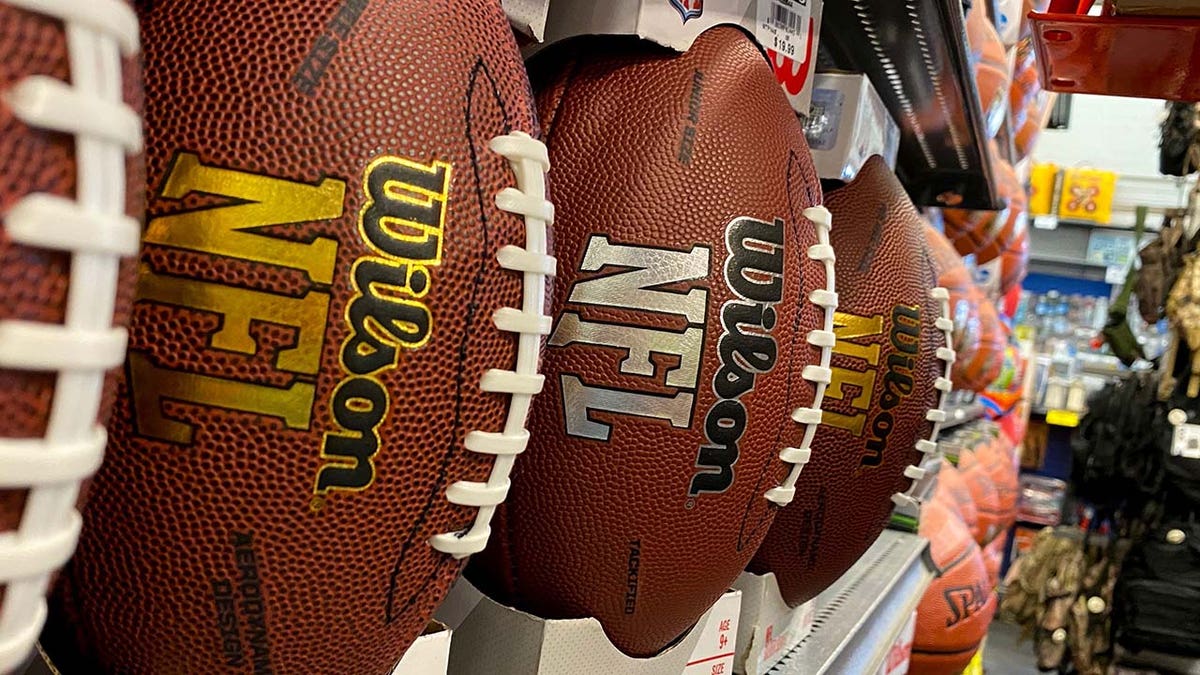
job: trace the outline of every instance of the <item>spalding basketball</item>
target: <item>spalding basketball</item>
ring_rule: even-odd
[[[814,438],[811,457],[792,502],[779,511],[769,534],[747,569],[756,573],[774,572],[785,601],[793,607],[808,600],[837,580],[878,538],[896,504],[916,504],[911,495],[912,480],[922,477],[922,455],[936,451],[936,423],[944,417],[940,404],[951,387],[948,370],[952,358],[947,294],[936,287],[936,267],[930,255],[921,255],[925,227],[900,182],[878,155],[868,159],[853,181],[826,192],[826,202],[835,224],[830,238],[839,252],[836,266],[840,304],[835,315],[831,384],[824,397],[822,424]]]
[[[531,395],[540,390],[539,349],[546,327],[547,224],[554,212],[545,198],[546,149],[540,142],[526,73],[505,14],[495,0],[399,0],[387,3],[283,0],[272,2],[162,0],[140,3],[146,74],[147,215],[126,369],[118,389],[106,460],[92,487],[79,549],[61,578],[44,643],[64,672],[183,672],[390,673],[441,602],[469,553],[483,549],[493,508],[504,498],[510,466],[529,438],[523,427]]]
[[[76,509],[81,483],[97,470],[105,453],[105,426],[111,411],[117,371],[124,358],[142,215],[144,178],[138,24],[133,10],[124,2],[0,2],[0,399],[0,614],[0,674],[17,670],[30,654],[47,615],[45,593],[51,576],[73,552],[82,521]]]
[[[959,469],[947,461],[943,461],[942,465],[937,475],[937,482],[934,497],[953,507],[968,528],[973,534],[978,528],[978,515],[976,505],[970,490]]]
[[[986,117],[986,125],[989,138],[995,136],[1003,121],[1009,86],[1009,74],[1007,57],[1003,42],[983,7],[983,3],[975,3],[968,13],[966,19],[967,35],[972,54],[976,56],[975,67],[975,80],[981,109]]]
[[[935,577],[926,590],[917,608],[916,628],[909,672],[915,675],[958,675],[969,662],[986,634],[996,609],[996,597],[992,590],[981,550],[959,518],[940,502],[932,501],[922,507],[918,533],[930,540],[930,554],[935,566]]]
[[[509,498],[498,513],[489,547],[468,569],[472,582],[495,599],[544,618],[597,618],[615,647],[635,657],[656,654],[690,628],[749,563],[780,507],[790,502],[817,424],[833,345],[833,254],[827,238],[829,217],[801,127],[759,46],[738,27],[722,26],[705,31],[683,55],[634,38],[588,37],[558,43],[537,56],[529,65],[554,169],[558,273],[544,361],[545,389],[530,414],[530,450],[515,469]]]
[[[978,345],[974,354],[967,360],[956,360],[954,370],[956,386],[978,392],[982,392],[999,376],[1004,364],[1004,354],[1008,339],[1008,329],[1000,319],[994,303],[976,290],[980,335]]]
[[[972,531],[974,539],[981,545],[988,544],[1004,527],[1006,516],[999,492],[988,469],[981,461],[973,449],[969,449],[959,456],[958,467],[974,501],[977,515],[976,526]]]
[[[993,163],[996,173],[996,179],[999,198],[1005,205],[1001,211],[966,211],[958,209],[945,209],[947,235],[953,242],[959,253],[963,255],[975,255],[977,264],[985,264],[999,256],[1010,239],[1026,228],[1028,199],[1023,186],[1012,165],[1001,159],[993,151]]]

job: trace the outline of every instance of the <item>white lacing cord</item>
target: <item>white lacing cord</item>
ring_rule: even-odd
[[[935,380],[934,388],[940,392],[937,407],[926,412],[926,420],[934,423],[929,438],[917,440],[915,447],[924,457],[933,456],[938,450],[937,439],[941,431],[942,424],[947,418],[945,411],[949,393],[952,389],[951,371],[957,355],[953,349],[953,333],[954,325],[951,315],[948,290],[941,287],[936,287],[930,290],[930,296],[938,302],[941,312],[934,325],[944,334],[945,346],[936,349],[936,357],[944,363],[943,373]],[[925,476],[925,470],[916,465],[911,465],[905,469],[905,475],[913,482],[906,492],[893,494],[893,503],[898,506],[917,507],[921,504],[914,496],[914,491],[917,487],[916,482]]]
[[[806,254],[809,259],[824,263],[826,287],[812,290],[808,298],[824,315],[822,328],[810,332],[806,337],[807,344],[820,348],[820,358],[817,364],[804,365],[801,377],[815,385],[815,395],[810,406],[797,408],[791,415],[794,421],[806,427],[799,447],[786,447],[779,454],[780,459],[791,464],[791,470],[783,482],[765,493],[765,498],[779,506],[786,506],[794,499],[795,485],[805,465],[811,457],[811,444],[822,418],[822,408],[825,392],[832,379],[831,361],[832,349],[836,341],[834,331],[834,314],[838,304],[835,279],[835,254],[830,242],[832,218],[830,213],[823,205],[805,208],[803,215],[815,225],[818,243],[810,247]]]
[[[138,221],[125,215],[126,191],[125,154],[141,151],[141,119],[123,100],[122,56],[133,56],[138,50],[138,22],[131,8],[118,0],[4,0],[10,5],[59,20],[64,24],[69,57],[70,83],[42,76],[28,76],[0,96],[19,120],[31,127],[75,136],[76,198],[31,193],[16,203],[4,219],[3,228],[14,244],[71,253],[70,276],[64,324],[54,325],[12,320],[0,322],[0,369],[56,372],[57,376],[45,437],[37,439],[0,438],[0,490],[29,490],[18,530],[0,534],[0,583],[5,589],[0,615],[0,672],[12,671],[28,657],[46,619],[45,594],[50,574],[71,557],[83,521],[74,508],[80,483],[99,467],[105,444],[105,430],[96,424],[105,371],[121,365],[127,332],[112,326],[120,257],[136,255],[140,232]]]
[[[497,329],[518,334],[517,362],[513,371],[490,369],[481,379],[480,386],[483,391],[510,395],[510,404],[504,430],[499,432],[471,431],[465,437],[465,447],[468,451],[495,456],[494,463],[487,482],[459,481],[448,486],[446,497],[451,503],[478,509],[472,524],[468,530],[437,534],[428,541],[434,549],[460,559],[484,549],[490,534],[490,521],[498,505],[505,500],[510,486],[509,476],[516,456],[525,450],[529,437],[525,424],[532,396],[541,391],[545,379],[539,372],[541,338],[551,331],[551,319],[546,313],[546,279],[555,274],[556,260],[547,253],[547,225],[552,224],[554,215],[553,205],[546,199],[546,173],[549,169],[548,151],[543,143],[522,132],[514,132],[492,139],[489,148],[509,160],[516,179],[516,188],[505,188],[496,195],[495,202],[499,209],[522,216],[526,227],[526,248],[510,245],[502,247],[496,254],[501,268],[523,273],[523,301],[521,309],[501,307],[492,318]]]

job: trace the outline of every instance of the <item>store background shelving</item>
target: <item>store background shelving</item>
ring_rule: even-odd
[[[902,131],[896,172],[917,205],[998,208],[992,163],[985,142],[984,121],[967,52],[962,4],[957,0],[852,0],[825,4],[821,48],[823,57],[833,68],[866,73]]]

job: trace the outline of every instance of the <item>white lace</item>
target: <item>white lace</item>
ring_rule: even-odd
[[[127,332],[112,325],[120,258],[137,253],[140,228],[136,220],[125,216],[125,154],[141,152],[141,122],[136,112],[124,104],[121,58],[138,52],[137,18],[130,8],[117,0],[6,0],[7,4],[58,19],[64,24],[69,57],[70,83],[42,76],[28,76],[1,95],[13,114],[29,127],[75,135],[76,199],[43,194],[28,194],[13,206],[2,227],[15,244],[71,253],[70,278],[64,324],[54,325],[12,320],[0,322],[0,368],[58,373],[45,437],[40,439],[0,439],[0,490],[29,490],[18,531],[0,533],[0,584],[6,587],[0,614],[0,672],[8,672],[24,662],[36,641],[46,617],[45,594],[50,574],[67,560],[75,548],[82,518],[74,509],[80,483],[100,466],[106,434],[96,423],[105,371],[121,365]]]
[[[936,357],[944,363],[943,374],[935,380],[934,388],[940,392],[937,407],[926,412],[926,420],[934,423],[929,438],[917,440],[915,447],[925,458],[931,456],[938,451],[937,439],[941,432],[942,423],[946,420],[945,408],[952,385],[950,378],[953,365],[956,359],[956,354],[952,348],[954,324],[950,313],[949,294],[946,288],[936,287],[930,291],[931,297],[939,303],[941,314],[935,321],[935,325],[944,334],[945,346],[936,349]],[[921,504],[914,494],[917,487],[916,482],[925,477],[926,471],[917,465],[910,465],[903,474],[913,482],[906,492],[893,494],[893,502],[896,506],[917,508]]]
[[[547,225],[552,224],[554,216],[553,206],[546,198],[545,174],[549,169],[548,151],[543,143],[522,132],[514,132],[491,140],[490,149],[508,159],[515,175],[517,187],[504,189],[496,195],[495,202],[498,209],[523,216],[526,228],[526,247],[504,246],[496,254],[501,268],[523,273],[523,302],[521,308],[500,308],[493,316],[494,325],[500,330],[519,334],[515,370],[490,369],[481,379],[480,386],[483,391],[510,395],[510,404],[504,430],[499,432],[471,431],[465,437],[465,449],[495,457],[487,482],[459,481],[447,487],[446,498],[453,504],[478,508],[474,521],[468,530],[434,535],[429,542],[434,549],[460,559],[483,550],[491,533],[490,521],[498,505],[505,500],[510,486],[509,476],[516,456],[525,450],[529,437],[525,424],[532,396],[542,391],[544,377],[538,372],[542,337],[551,331],[551,319],[546,313],[546,278],[554,275],[557,261],[547,253]]]
[[[789,474],[780,485],[767,491],[764,497],[779,506],[786,506],[794,499],[795,485],[805,465],[811,457],[811,444],[822,418],[821,410],[826,389],[832,378],[831,361],[832,349],[836,340],[833,330],[834,314],[838,304],[838,297],[835,291],[835,254],[829,239],[832,218],[830,213],[823,205],[805,208],[803,215],[815,225],[818,243],[808,249],[807,258],[824,263],[826,284],[825,288],[813,289],[808,299],[825,313],[822,328],[810,332],[806,337],[807,344],[820,348],[821,355],[818,363],[806,365],[801,372],[801,377],[815,385],[815,395],[810,407],[800,407],[792,412],[792,419],[806,428],[799,447],[786,447],[779,454],[780,459],[792,465]]]

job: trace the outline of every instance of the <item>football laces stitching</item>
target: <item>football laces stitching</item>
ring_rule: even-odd
[[[505,499],[511,484],[509,477],[516,456],[525,450],[529,437],[525,424],[532,397],[541,391],[545,378],[539,371],[541,340],[550,332],[552,320],[546,313],[546,280],[555,274],[556,260],[547,253],[547,227],[554,219],[553,205],[546,198],[546,174],[549,169],[548,151],[544,144],[525,133],[517,131],[494,138],[489,145],[490,149],[507,159],[515,175],[517,187],[505,188],[495,195],[495,204],[499,209],[523,217],[527,241],[524,248],[512,245],[501,247],[496,256],[501,268],[523,274],[522,308],[499,308],[492,317],[497,329],[518,335],[517,358],[514,370],[491,369],[481,377],[480,388],[485,392],[510,395],[510,402],[504,429],[498,432],[475,430],[466,434],[464,442],[466,450],[495,457],[487,482],[457,481],[446,489],[446,499],[453,504],[479,509],[470,527],[465,530],[434,535],[428,542],[434,549],[459,559],[484,550],[490,534],[490,521],[496,509]]]
[[[3,228],[14,244],[69,253],[71,257],[64,323],[48,324],[15,320],[0,321],[0,368],[56,373],[56,380],[44,438],[0,438],[0,490],[29,490],[18,529],[0,534],[0,583],[5,589],[0,616],[0,673],[17,667],[28,656],[47,617],[45,594],[50,574],[66,562],[75,548],[83,520],[75,508],[80,483],[100,466],[106,439],[105,429],[96,422],[106,370],[118,367],[124,358],[127,331],[112,326],[120,260],[138,253],[140,223],[125,214],[125,155],[142,151],[141,118],[123,100],[122,58],[138,51],[137,18],[131,8],[115,0],[5,0],[9,5],[60,20],[65,26],[71,83],[43,76],[27,76],[1,95],[16,117],[31,128],[74,135],[77,180],[74,199],[39,193],[27,194],[9,209]]]
[[[953,332],[954,324],[951,318],[948,290],[942,287],[936,287],[930,290],[930,296],[939,303],[941,314],[935,321],[935,325],[944,335],[945,345],[936,349],[936,358],[944,363],[943,374],[935,380],[934,388],[940,392],[937,406],[927,411],[925,419],[934,423],[928,439],[919,439],[914,446],[921,454],[923,458],[934,456],[938,451],[937,439],[941,432],[942,424],[947,418],[945,408],[949,393],[953,387],[951,380],[951,371],[957,355],[953,349]],[[909,465],[903,474],[912,481],[908,489],[903,493],[895,493],[892,498],[894,505],[914,508],[919,507],[920,502],[914,495],[918,482],[926,475],[926,470],[917,465]]]
[[[778,453],[781,460],[791,465],[789,474],[780,485],[767,491],[763,497],[779,506],[786,506],[794,499],[795,485],[805,465],[811,457],[811,444],[822,418],[821,410],[826,389],[832,379],[831,361],[832,349],[835,343],[834,324],[834,313],[838,305],[835,280],[835,254],[830,242],[832,215],[823,205],[805,208],[802,215],[815,225],[818,243],[810,247],[806,254],[809,259],[823,263],[825,270],[825,287],[812,290],[807,299],[824,311],[822,327],[809,332],[805,339],[809,345],[819,348],[820,358],[817,364],[808,364],[802,369],[801,377],[815,386],[815,395],[810,407],[797,407],[790,415],[794,421],[805,426],[804,434],[798,447],[786,447]]]

